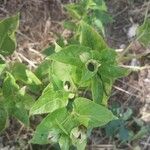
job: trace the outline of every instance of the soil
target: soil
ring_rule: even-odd
[[[10,61],[19,60],[24,63],[25,63],[32,69],[36,67],[44,58],[40,53],[46,47],[54,42],[57,38],[57,34],[64,34],[65,30],[63,29],[61,21],[65,20],[67,17],[66,13],[63,10],[63,4],[73,2],[73,0],[5,0],[0,0],[0,19],[20,12],[20,25],[19,29],[17,33],[17,39],[18,43],[17,52],[8,60]],[[125,49],[132,41],[132,44],[129,49],[128,53],[133,54],[141,54],[146,52],[150,50],[143,47],[136,41],[135,42],[134,36],[129,38],[129,32],[130,28],[136,24],[139,25],[143,22],[146,10],[148,7],[149,1],[139,0],[106,0],[109,12],[113,18],[113,22],[107,25],[106,30],[106,37],[107,41],[112,48],[117,49]],[[150,69],[145,69],[137,72],[131,73],[128,77],[118,80],[114,86],[110,99],[110,103],[118,102],[124,108],[132,108],[136,117],[141,118],[148,124],[150,123]],[[38,150],[49,150],[54,149],[49,145],[41,146],[28,144],[27,142],[32,136],[32,131],[25,128],[13,118],[10,120],[9,127],[0,137],[0,150],[25,150],[29,149]],[[104,136],[103,135],[103,131],[99,129],[95,129],[90,139],[90,149],[97,150],[109,149],[113,149],[115,143],[119,144]],[[142,150],[150,149],[150,136],[146,136],[145,138],[135,143],[139,145],[131,144],[132,145],[127,145],[122,149],[129,149],[138,148],[138,145],[142,146]],[[142,59],[131,59],[127,65],[134,65],[138,64],[140,66],[150,65],[150,58],[147,54],[146,57],[142,57]]]

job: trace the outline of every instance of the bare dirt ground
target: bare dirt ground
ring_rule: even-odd
[[[31,69],[36,67],[44,58],[40,52],[47,46],[55,41],[57,37],[56,34],[65,34],[61,21],[65,20],[67,17],[63,9],[63,4],[70,2],[73,2],[73,0],[0,0],[0,19],[1,19],[19,12],[21,17],[20,22],[20,27],[17,32],[17,36],[18,46],[17,50],[11,58],[9,58],[10,61],[17,60],[21,62],[26,63]],[[107,4],[109,12],[113,17],[114,19],[113,23],[109,24],[106,29],[106,37],[108,42],[111,47],[118,49],[122,49],[128,46],[132,41],[133,43],[129,49],[129,53],[135,54],[135,55],[144,53],[150,50],[143,47],[136,42],[133,42],[135,38],[129,36],[129,29],[135,25],[140,25],[143,21],[146,10],[148,6],[149,1],[139,0],[107,0]],[[123,79],[118,80],[114,86],[114,87],[110,101],[118,101],[124,108],[131,107],[134,111],[135,115],[143,119],[147,124],[150,123],[150,69],[144,69],[137,72],[132,73],[130,76]],[[33,150],[44,149],[53,149],[47,145],[43,147],[27,144],[27,140],[31,138],[32,134],[30,130],[29,131],[22,126],[14,120],[11,120],[10,124],[10,128],[7,129],[5,133],[0,136],[0,150],[24,150],[29,149]],[[96,145],[93,149],[94,150],[112,149],[112,145],[116,142],[102,136],[100,129],[94,131],[94,133],[91,137],[91,144]],[[150,65],[150,58],[147,54],[146,57],[142,57],[142,59],[132,59],[128,63],[128,65],[137,65],[141,66]],[[148,136],[143,139],[139,141],[139,145],[142,146],[142,150],[150,149],[150,136]],[[133,149],[137,147],[129,144],[125,149]]]

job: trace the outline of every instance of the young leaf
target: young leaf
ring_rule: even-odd
[[[71,45],[69,46],[68,46],[64,48],[62,48],[62,50],[57,53],[55,53],[49,56],[48,58],[52,60],[58,61],[63,63],[72,65],[76,66],[80,67],[78,66],[82,66],[82,64],[83,64],[81,60],[79,58],[81,53],[82,54],[84,52],[89,52],[90,50],[91,49],[84,46],[76,45]]]
[[[123,77],[127,75],[128,75],[129,72],[130,71],[125,68],[109,64],[105,64],[103,63],[100,68],[99,71],[101,75],[109,78],[110,79],[115,79]]]
[[[87,142],[87,138],[86,129],[85,128],[81,129],[83,128],[79,126],[80,127],[77,127],[73,129],[72,130],[70,135],[72,142],[72,143],[77,149],[78,150],[85,150],[85,149]]]
[[[53,61],[52,64],[52,74],[55,74],[59,80],[65,81],[69,81],[71,77],[71,74],[72,66],[70,66],[70,65],[55,61]]]
[[[29,116],[27,110],[25,109],[23,104],[21,103],[23,102],[18,102],[20,103],[16,103],[14,108],[13,111],[12,115],[18,119],[24,124],[27,126],[29,126]]]
[[[57,143],[59,143],[59,140],[63,134],[64,137],[64,135],[69,136],[69,134],[71,131],[76,125],[72,116],[68,116],[71,115],[67,112],[66,108],[60,108],[62,109],[57,109],[57,110],[48,115],[47,116],[37,127],[33,137],[31,141],[32,143],[39,144]],[[70,118],[68,121],[68,117]]]
[[[27,70],[26,66],[24,64],[20,63],[19,64],[18,62],[14,64],[12,68],[12,73],[15,79],[23,82],[26,84],[31,85],[41,85],[42,83],[37,77],[34,73],[29,70]]]
[[[21,80],[19,81],[27,82],[28,80],[28,78],[26,74],[26,68],[25,64],[24,64],[17,62],[12,66],[12,74],[16,80]]]
[[[54,91],[53,87],[50,85],[48,85],[39,98],[34,104],[30,110],[30,113],[31,115],[40,114],[52,112],[55,110],[66,106],[68,102],[68,93],[67,93],[63,91]]]
[[[81,26],[83,28],[81,28],[80,43],[85,46],[89,47],[93,50],[97,50],[100,51],[108,47],[103,38],[89,25],[83,22]]]
[[[41,80],[43,80],[41,79],[48,75],[50,69],[51,61],[50,60],[46,60],[42,62],[35,71],[35,75]]]
[[[15,93],[19,90],[19,86],[17,85],[15,80],[13,76],[9,73],[7,73],[7,75],[5,79],[4,80],[3,87],[2,88],[3,92],[3,96],[7,99],[8,99],[10,98],[12,101],[15,96]]]
[[[30,95],[26,93],[25,89],[21,89],[20,91],[19,89],[19,92],[17,96],[17,98],[21,101],[24,106],[24,107],[26,110],[30,110],[30,109],[33,105],[35,101],[33,97]]]
[[[65,135],[61,135],[60,140],[59,138],[59,143],[61,150],[69,150],[70,145],[70,141],[69,137]]]
[[[110,121],[116,118],[106,107],[99,105],[94,102],[89,100],[90,99],[82,98],[76,98],[74,102],[74,111],[76,115],[77,113],[77,118],[80,123],[81,124],[88,128],[91,128],[103,126],[109,122]]]
[[[16,44],[15,33],[19,25],[19,15],[17,14],[18,15],[2,20],[0,23],[0,54],[4,55],[5,56],[9,55],[13,53],[16,47]]]

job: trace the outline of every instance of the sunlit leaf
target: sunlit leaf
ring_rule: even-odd
[[[85,23],[82,23],[81,28],[82,26],[81,32],[80,41],[82,45],[89,47],[93,50],[97,50],[100,51],[108,47],[103,38],[89,25]]]
[[[54,91],[53,87],[50,85],[48,85],[39,98],[34,104],[30,110],[30,113],[31,115],[40,114],[52,112],[55,110],[66,106],[68,102],[68,93],[66,93],[63,91]]]
[[[107,124],[110,121],[116,118],[107,108],[101,105],[99,105],[92,101],[88,99],[84,98],[77,98],[76,100],[75,98],[74,105],[74,110],[76,114],[77,112],[77,118],[81,124],[85,126],[86,127],[90,128],[103,126]]]
[[[16,47],[16,44],[15,33],[19,25],[19,15],[15,15],[17,16],[13,16],[9,18],[5,19],[0,22],[0,54],[5,55],[3,56],[9,55],[13,53]]]

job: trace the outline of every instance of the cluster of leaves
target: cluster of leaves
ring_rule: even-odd
[[[109,96],[112,85],[115,79],[124,75],[127,71],[118,66],[116,60],[116,54],[114,50],[110,49],[99,34],[90,26],[83,22],[80,25],[81,30],[78,44],[69,45],[63,48],[57,45],[55,50],[56,52],[51,55],[36,69],[34,73],[27,69],[25,65],[18,62],[9,64],[1,60],[1,77],[2,83],[1,87],[0,108],[1,117],[0,118],[0,129],[3,130],[8,122],[8,117],[15,117],[27,126],[29,126],[29,115],[48,114],[44,120],[38,125],[32,140],[32,143],[44,144],[51,143],[59,143],[61,149],[69,149],[70,145],[74,145],[79,149],[85,149],[87,138],[87,132],[90,132],[92,128],[105,125],[110,121],[116,118],[107,107],[107,100]],[[1,57],[3,58],[13,53],[16,45],[15,42],[14,34],[18,26],[18,15],[1,21],[1,28],[5,34],[5,36],[1,36]],[[91,99],[87,99],[82,92],[86,90],[91,91],[92,95]],[[41,95],[38,95],[43,87],[45,87]],[[48,82],[45,82],[46,75],[49,79]]]
[[[116,59],[117,54],[113,49],[109,48],[103,39],[91,26],[84,22],[81,22],[80,27],[79,37],[77,38],[78,44],[69,44],[65,47],[61,47],[57,45],[54,53],[46,58],[51,61],[50,71],[49,76],[51,81],[44,90],[38,100],[34,104],[30,110],[30,115],[33,115],[49,113],[46,117],[37,128],[33,137],[32,143],[44,144],[51,143],[59,143],[61,149],[68,149],[72,145],[76,146],[80,150],[85,148],[88,136],[92,128],[106,125],[110,121],[116,118],[113,114],[107,107],[107,101],[109,97],[111,90],[112,85],[115,80],[116,79],[123,76],[129,72],[127,70],[118,66]],[[86,90],[93,96],[89,97],[86,97]]]
[[[99,31],[104,34],[104,27],[107,23],[112,22],[112,18],[107,12],[107,6],[105,4],[104,0],[81,0],[77,3],[67,4],[65,7],[72,19],[73,20],[65,21],[63,26],[71,30],[76,31],[78,29],[77,25],[79,24],[81,20],[92,26],[98,31]]]
[[[36,75],[29,70],[27,68],[25,65],[18,62],[12,63],[11,64],[6,61],[5,62],[5,58],[13,53],[16,47],[15,31],[17,30],[19,23],[19,15],[17,15],[10,18],[5,19],[0,22],[0,74],[0,79],[1,83],[0,92],[0,131],[1,131],[6,127],[9,122],[8,123],[8,118],[13,116],[27,126],[29,126],[29,113],[28,113],[30,108],[34,102],[35,97],[31,95],[26,91],[34,92],[38,89],[42,87],[42,83],[36,76]]]
[[[133,110],[130,108],[128,108],[124,109],[117,104],[113,103],[115,104],[111,106],[111,111],[112,109],[113,114],[119,118],[110,122],[104,127],[106,132],[106,135],[112,138],[117,138],[121,143],[122,144],[130,143],[134,141],[134,142],[138,139],[143,137],[148,133],[150,132],[150,128],[149,125],[145,125],[143,121],[135,116],[134,115]]]
[[[119,66],[117,60],[117,53],[107,45],[102,36],[92,27],[95,20],[103,22],[101,17],[96,15],[100,11],[105,14],[106,8],[103,1],[93,0],[83,0],[76,4],[70,4],[65,7],[71,15],[76,18],[71,21],[78,27],[72,41],[68,40],[66,46],[64,43],[61,45],[55,44],[55,51],[47,56],[44,62],[40,64],[38,68],[32,72],[25,65],[18,62],[12,63],[5,62],[5,57],[12,54],[16,47],[15,32],[18,26],[19,15],[5,19],[0,22],[0,52],[1,56],[0,67],[1,80],[0,95],[0,132],[7,126],[9,116],[10,117],[15,117],[20,121],[27,126],[29,126],[29,117],[35,115],[41,115],[45,114],[46,116],[37,127],[31,142],[38,144],[59,143],[59,147],[63,150],[68,150],[72,146],[76,147],[79,150],[84,150],[87,142],[87,139],[93,128],[105,126],[108,123],[107,132],[109,129],[109,122],[118,119],[108,108],[107,104],[111,91],[112,86],[115,80],[128,74],[129,71]],[[126,130],[122,127],[119,131]]]

